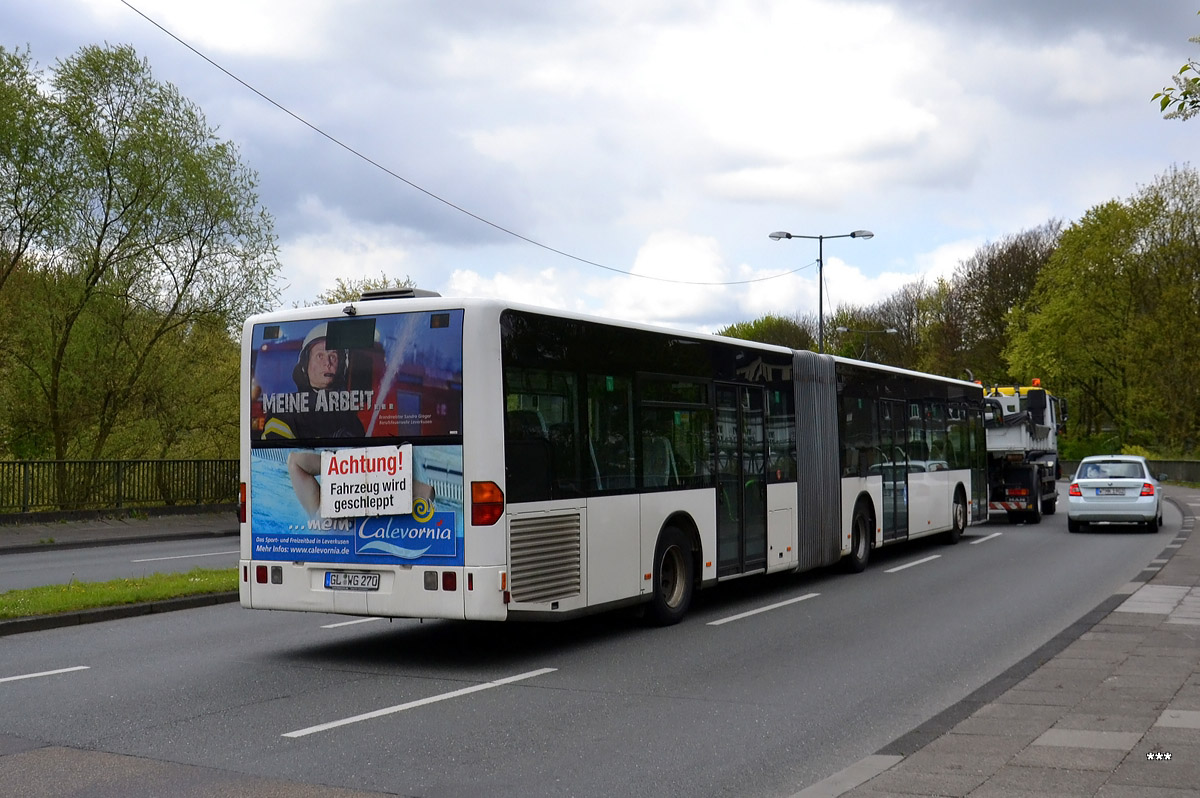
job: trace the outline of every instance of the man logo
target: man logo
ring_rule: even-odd
[[[423,498],[415,498],[412,504],[412,517],[415,521],[423,523],[429,521],[433,516],[435,508],[433,503]]]

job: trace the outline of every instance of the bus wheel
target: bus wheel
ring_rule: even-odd
[[[957,544],[965,530],[967,515],[967,505],[963,488],[956,489],[952,510],[952,527],[945,535],[944,541],[948,544]]]
[[[866,567],[870,552],[870,545],[873,527],[873,521],[869,511],[863,502],[859,502],[855,508],[852,522],[851,535],[851,552],[843,561],[844,569],[850,573],[861,573]]]
[[[656,547],[653,574],[653,591],[648,612],[649,618],[654,624],[663,626],[678,623],[687,612],[694,592],[693,556],[691,547],[685,534],[676,527],[667,527],[661,533]]]

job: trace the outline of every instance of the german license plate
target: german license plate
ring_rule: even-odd
[[[325,588],[336,590],[371,591],[377,591],[380,586],[380,574],[376,572],[327,571],[325,575]]]
[[[1122,488],[1096,488],[1096,496],[1123,496],[1126,491]]]

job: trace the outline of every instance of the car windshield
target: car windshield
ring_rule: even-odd
[[[1144,478],[1144,471],[1140,463],[1125,461],[1112,461],[1108,462],[1086,463],[1081,467],[1080,479],[1112,479],[1129,478],[1140,479]]]

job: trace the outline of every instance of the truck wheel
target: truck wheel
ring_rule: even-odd
[[[843,559],[843,568],[850,573],[860,573],[865,569],[869,559],[872,534],[874,527],[872,516],[866,504],[861,501],[856,504],[852,521],[850,554]]]
[[[661,533],[657,542],[653,567],[653,591],[648,610],[649,620],[656,625],[664,626],[678,623],[687,612],[694,592],[694,560],[691,547],[685,534],[676,527],[667,527]]]
[[[1033,484],[1034,495],[1032,502],[1033,509],[1027,513],[1026,520],[1031,524],[1040,524],[1042,520],[1042,499],[1040,482],[1034,477]]]
[[[952,509],[952,527],[945,535],[944,542],[949,545],[958,544],[965,529],[967,517],[967,505],[964,490],[960,487],[956,489]]]
[[[1048,498],[1043,498],[1041,505],[1042,514],[1047,516],[1056,514],[1057,494],[1056,492]]]

